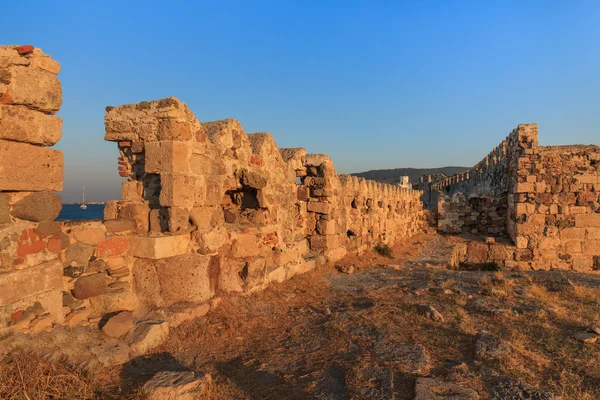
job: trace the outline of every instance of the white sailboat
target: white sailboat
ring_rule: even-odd
[[[80,207],[80,208],[84,210],[87,209],[87,205],[85,203],[85,189],[83,185],[82,187],[82,203]]]

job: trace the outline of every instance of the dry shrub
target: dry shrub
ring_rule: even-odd
[[[389,258],[393,258],[393,254],[392,250],[388,244],[384,243],[378,243],[374,248],[375,251],[379,254],[385,257]]]
[[[540,303],[546,305],[550,305],[557,304],[558,300],[557,296],[548,292],[548,291],[544,286],[533,283],[528,289],[530,295],[536,300]]]
[[[5,357],[0,363],[0,399],[13,400],[70,399],[120,399],[135,398],[123,394],[115,382],[118,382],[118,377],[114,371],[96,371],[92,374],[71,365],[63,359],[53,362],[48,362],[40,359],[38,355],[32,353],[18,352]]]
[[[578,285],[574,285],[572,295],[577,299],[586,303],[594,305],[600,305],[600,289],[596,288],[592,288]]]

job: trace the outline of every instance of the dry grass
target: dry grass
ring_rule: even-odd
[[[497,376],[509,377],[560,395],[566,400],[600,400],[600,345],[581,344],[570,336],[600,316],[600,289],[576,284],[559,291],[549,291],[543,274],[529,273],[466,271],[449,271],[432,259],[432,250],[421,260],[415,255],[417,246],[407,241],[406,245],[393,247],[393,260],[372,251],[345,259],[343,263],[357,266],[355,274],[341,274],[332,268],[325,268],[301,275],[252,296],[225,296],[220,307],[202,319],[186,323],[171,331],[169,340],[149,357],[145,379],[173,361],[182,368],[213,375],[212,399],[288,399],[323,398],[323,384],[341,385],[349,399],[373,398],[366,393],[381,386],[379,371],[393,374],[395,399],[414,399],[414,383],[420,374],[405,371],[407,361],[387,357],[403,345],[422,345],[430,358],[429,376],[474,389],[485,399]],[[137,398],[114,383],[123,379],[114,371],[86,374],[63,362],[47,364],[24,354],[0,365],[0,399],[15,399],[127,399]],[[480,359],[475,356],[476,335],[481,329],[500,337],[511,344],[510,353],[495,359]],[[444,322],[434,322],[416,309],[415,304],[431,304],[444,316]],[[465,363],[465,372],[455,375],[448,363]],[[416,268],[402,268],[403,264],[416,259]],[[342,375],[342,383],[336,383],[335,373]],[[390,263],[400,268],[380,267]]]
[[[80,368],[74,367],[64,360],[53,362],[42,361],[36,354],[19,352],[12,355],[0,361],[0,399],[13,400],[71,399],[134,399],[136,395],[125,395],[119,386],[119,377],[114,371],[100,370],[89,373]]]

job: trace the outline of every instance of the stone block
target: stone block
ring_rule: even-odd
[[[161,141],[157,142],[150,142],[146,143],[145,160],[145,173],[189,173],[190,169],[189,165],[189,161],[191,153],[190,145],[186,142],[172,141]]]
[[[10,84],[8,84],[2,97],[6,96],[10,99],[8,104],[19,105],[24,105],[37,110],[48,113],[53,114],[57,112],[62,104],[62,88],[56,74],[37,68],[32,68],[24,66],[13,66],[8,69],[11,76]]]
[[[337,233],[336,230],[336,221],[334,220],[327,220],[321,219],[317,221],[316,228],[317,232],[322,235],[333,235]]]
[[[169,328],[167,323],[163,321],[158,321],[154,322],[146,321],[138,324],[134,331],[130,348],[130,356],[132,357],[144,354],[150,350],[160,345],[167,339],[169,332]]]
[[[117,290],[114,289],[115,282],[110,286],[110,291],[106,292],[104,295],[90,298],[90,303],[93,309],[99,314],[104,315],[104,314],[116,312],[124,310],[131,311],[136,310],[139,306],[137,297],[130,291],[122,288]],[[123,282],[124,281],[120,281],[116,283]]]
[[[586,238],[589,239],[600,239],[600,227],[596,228],[587,228],[586,231]]]
[[[104,213],[104,219],[107,220],[111,220],[116,219],[118,218],[118,214],[119,202],[116,200],[109,200],[105,202]]]
[[[331,205],[327,202],[309,201],[307,206],[307,210],[310,212],[314,212],[322,214],[329,214]]]
[[[103,223],[107,233],[121,233],[130,231],[134,229],[134,225],[133,221],[129,220],[121,219],[114,219],[108,220]]]
[[[11,211],[11,215],[15,218],[36,222],[52,221],[57,218],[62,208],[62,200],[59,196],[51,192],[34,192],[19,200],[14,204]]]
[[[29,144],[0,140],[0,159],[2,163],[2,168],[0,168],[0,191],[61,191],[63,186],[63,154],[59,151],[45,148]]]
[[[535,189],[534,183],[528,182],[526,183],[518,183],[516,186],[516,193],[527,193],[534,192],[534,187]]]
[[[102,241],[106,238],[106,232],[104,227],[100,227],[83,225],[79,227],[72,229],[72,236],[79,242],[86,244],[92,245],[96,245]]]
[[[65,265],[68,266],[74,265],[79,266],[86,266],[94,252],[94,246],[82,243],[76,243],[69,246],[65,253]]]
[[[123,219],[131,221],[133,224],[135,234],[136,233],[147,233],[149,230],[149,217],[150,209],[148,203],[127,203],[122,205],[119,212],[119,217]]]
[[[187,141],[192,139],[192,132],[189,124],[185,122],[181,122],[170,118],[159,119],[159,121],[156,134],[159,141]]]
[[[595,213],[597,214],[579,214],[575,216],[575,226],[578,227],[600,227],[600,213]]]
[[[169,228],[169,232],[174,233],[182,233],[190,231],[190,214],[188,208],[178,207],[169,207],[168,210],[169,217],[168,222]]]
[[[144,399],[151,400],[191,400],[207,398],[211,381],[210,375],[197,376],[191,371],[163,371],[154,375],[144,386],[142,391]]]
[[[320,250],[338,248],[338,239],[337,235],[311,235],[309,241],[310,239],[310,248],[313,250]]]
[[[190,234],[181,234],[183,235],[159,236],[132,236],[130,237],[132,248],[132,255],[139,258],[154,259],[159,259],[176,256],[184,254],[188,251],[188,246],[190,242]]]
[[[185,207],[190,208],[194,206],[196,202],[197,192],[197,178],[191,175],[171,174],[162,174],[161,177],[160,205],[168,207]]]
[[[584,271],[588,272],[592,270],[593,268],[593,261],[592,257],[588,257],[586,258],[577,258],[573,259],[573,270],[578,271]]]
[[[600,176],[598,175],[576,175],[575,178],[577,183],[584,184],[600,184]]]
[[[470,263],[476,264],[483,263],[488,259],[489,248],[488,244],[472,241],[467,244],[467,252],[465,262]]]
[[[7,224],[11,222],[10,214],[9,211],[9,207],[10,195],[5,193],[0,193],[0,225],[3,224]]]
[[[72,294],[76,299],[86,299],[102,295],[107,291],[108,287],[109,280],[105,273],[101,273],[94,274],[80,277],[76,280]]]
[[[12,106],[0,105],[0,139],[4,139],[19,142],[23,142],[45,146],[51,146],[55,144],[60,140],[62,131],[62,121],[59,117],[53,116],[49,116],[41,112],[29,109],[24,106]]]
[[[593,256],[599,256],[600,254],[600,240],[596,239],[591,239],[593,240],[585,240],[582,244],[583,254]]]
[[[232,247],[232,256],[236,258],[257,257],[260,253],[260,249],[258,248],[258,244],[256,236],[252,234],[242,234],[237,237],[233,242]]]
[[[155,263],[156,272],[161,291],[161,296],[164,301],[164,304],[169,305],[181,302],[198,303],[209,300],[214,294],[214,288],[211,288],[209,276],[209,264],[211,257],[194,254],[184,254],[186,255],[162,259]]]
[[[26,297],[34,295],[54,289],[60,288],[62,284],[63,267],[59,260],[55,260],[24,269],[12,271],[8,273],[0,274],[0,303],[0,307],[3,307]]]
[[[565,228],[559,231],[559,234],[561,238],[566,239],[583,239],[585,236],[586,232],[585,228],[577,227],[571,227],[569,228]]]
[[[139,202],[143,201],[143,187],[142,182],[133,180],[135,181],[126,181],[122,182],[122,199],[126,201]]]
[[[100,242],[97,246],[97,253],[99,257],[115,257],[126,254],[130,248],[130,243],[128,238],[122,237],[111,237]]]
[[[578,240],[567,240],[563,239],[563,247],[565,251],[569,254],[581,253],[582,251],[582,242]]]
[[[126,334],[133,328],[134,324],[133,315],[128,311],[123,311],[109,318],[102,328],[102,332],[109,337],[118,338]]]

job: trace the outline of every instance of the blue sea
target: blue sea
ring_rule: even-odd
[[[80,208],[80,204],[63,204],[61,212],[56,220],[60,221],[69,220],[85,220],[104,219],[104,204],[88,204],[86,209],[84,210]]]

